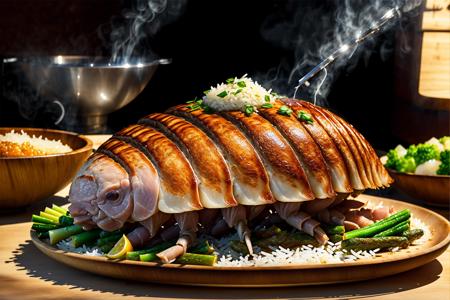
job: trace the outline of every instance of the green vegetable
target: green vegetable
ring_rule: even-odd
[[[337,234],[331,234],[333,235],[329,235],[329,239],[332,243],[336,243],[342,241],[343,239],[343,235]]]
[[[217,94],[218,97],[223,98],[227,96],[228,95],[227,91],[222,91],[221,93]]]
[[[51,224],[45,223],[47,224],[39,223],[33,223],[32,228],[33,229],[40,232],[43,232],[59,228],[59,226],[57,225]]]
[[[82,232],[71,237],[71,239],[70,244],[74,247],[76,248],[81,246],[82,245],[91,243],[99,237],[101,230],[99,229],[93,229],[93,230]]]
[[[255,113],[255,108],[251,105],[247,105],[249,104],[245,105],[244,109],[244,113],[248,116],[250,116],[254,111]]]
[[[450,136],[444,136],[439,139],[439,142],[444,146],[444,150],[450,150]]]
[[[321,224],[321,228],[328,234],[332,235],[335,234],[339,234],[341,235],[345,233],[345,227],[341,225],[335,226],[323,224]]]
[[[260,107],[265,108],[271,108],[274,106],[270,103],[265,103]]]
[[[69,213],[67,209],[54,204],[52,205],[52,209],[58,212],[59,212],[64,215],[69,215]]]
[[[408,230],[402,233],[402,236],[406,237],[408,239],[409,243],[411,243],[420,238],[424,235],[424,231],[421,229],[411,229],[413,230]]]
[[[282,232],[282,231],[279,227],[275,226],[271,226],[270,228],[262,229],[259,230],[254,232],[253,235],[255,237],[261,239],[268,238],[278,234]]]
[[[203,91],[203,94],[206,95],[210,92],[210,90],[207,90]]]
[[[41,211],[39,216],[47,219],[51,220],[57,224],[59,224],[59,217],[55,216],[51,214],[46,213]]]
[[[139,256],[145,254],[153,253],[156,254],[167,249],[175,244],[174,242],[164,242],[160,244],[155,246],[148,249],[141,250],[129,252],[126,255],[126,259],[131,260],[139,260]]]
[[[347,239],[363,237],[371,237],[378,233],[386,230],[400,223],[409,219],[410,217],[410,212],[407,208],[403,210],[398,212],[380,221],[365,227],[348,232],[344,233],[344,239]]]
[[[307,122],[308,124],[312,124],[313,123],[313,119],[311,115],[303,111],[299,111],[297,117],[299,120]]]
[[[105,244],[99,247],[99,248],[103,253],[107,253],[114,247],[115,243],[109,243]]]
[[[440,175],[450,175],[450,150],[445,150],[440,153],[440,158],[441,164],[439,165],[439,169],[437,170],[437,174]]]
[[[415,160],[417,165],[419,165],[429,160],[434,159],[439,159],[439,150],[437,146],[432,144],[419,144],[415,152],[415,155],[413,156]]]
[[[32,217],[32,221],[36,223],[41,223],[48,224],[59,225],[59,223],[53,220],[46,218],[33,214]]]
[[[188,250],[190,253],[203,254],[211,254],[214,252],[214,248],[207,242],[209,241],[205,241],[195,246],[188,249]]]
[[[157,260],[158,258],[155,252],[151,252],[151,253],[142,254],[138,256],[138,259],[131,259],[134,260],[139,260],[145,262],[149,262]],[[128,257],[127,259],[129,259]]]
[[[392,149],[390,150],[389,150],[386,156],[388,157],[387,161],[385,165],[386,167],[395,170],[397,170],[397,166],[399,162],[400,158],[400,156],[398,152],[396,150]]]
[[[411,173],[415,171],[416,167],[416,163],[414,159],[414,158],[406,156],[402,157],[401,157],[397,163],[396,170],[400,172],[407,173]]]
[[[404,232],[408,230],[409,230],[410,224],[409,220],[408,220],[398,224],[393,227],[390,228],[375,235],[373,236],[376,237],[396,236],[402,235],[401,234]]]
[[[102,231],[99,236],[101,238],[107,237],[113,235],[118,235],[123,236],[121,235],[125,232],[121,229],[113,231],[110,232],[108,231]]]
[[[271,100],[269,95],[265,95],[264,100],[265,98],[265,102],[270,102]]]
[[[37,237],[40,239],[48,238],[49,236],[48,231],[43,231],[45,232],[38,232]]]
[[[64,214],[63,214],[57,211],[50,208],[46,207],[44,211],[45,213],[55,216],[59,218],[61,216],[66,215]]]
[[[75,220],[71,217],[66,215],[63,215],[59,217],[59,223],[64,226],[66,226],[73,225],[74,221]]]
[[[397,247],[407,247],[409,243],[407,237],[376,237],[372,238],[353,238],[344,240],[341,242],[341,246],[343,249],[350,250],[358,251],[360,250],[365,251],[369,250],[390,248]]]
[[[121,238],[123,234],[119,232],[113,235],[109,235],[105,237],[101,238],[97,240],[96,245],[100,247],[100,246],[111,243],[115,243]],[[101,233],[98,235],[101,236]]]
[[[278,114],[289,116],[290,116],[293,111],[287,106],[284,105],[280,107],[278,111]]]
[[[235,79],[236,78],[228,78],[227,80],[226,78],[226,83],[229,84],[234,83]]]
[[[246,85],[244,81],[240,81],[236,83],[239,87],[244,88],[246,87]]]
[[[175,262],[180,264],[199,265],[213,266],[217,261],[217,256],[215,255],[209,255],[190,253],[185,253],[184,255],[178,258]]]
[[[49,232],[50,243],[53,245],[57,244],[58,242],[67,238],[73,235],[83,232],[83,229],[78,225],[73,225],[65,227],[51,230]]]
[[[240,93],[241,91],[242,93],[242,89],[237,89],[236,91],[231,94],[236,95]]]

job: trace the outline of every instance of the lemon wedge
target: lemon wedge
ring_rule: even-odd
[[[126,253],[129,252],[133,251],[133,247],[131,243],[125,235],[123,235],[110,251],[106,254],[107,257],[111,259],[122,259],[126,257]]]

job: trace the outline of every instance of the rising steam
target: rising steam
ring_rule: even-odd
[[[307,8],[308,13],[306,15],[304,4],[299,1],[289,0],[281,18],[276,15],[269,17],[263,25],[262,30],[263,37],[273,43],[286,49],[294,50],[295,61],[290,64],[285,61],[275,71],[271,70],[259,80],[270,84],[273,89],[277,90],[291,97],[298,81],[315,66],[324,60],[345,47],[344,55],[318,72],[316,78],[301,87],[298,92],[301,97],[311,99],[325,105],[324,97],[328,94],[331,84],[336,76],[344,69],[348,69],[354,67],[360,58],[368,59],[373,45],[373,37],[356,47],[348,47],[349,42],[356,40],[368,29],[372,27],[388,10],[398,7],[401,15],[415,13],[415,9],[421,5],[422,0],[386,0],[364,1],[353,0],[335,1],[335,9],[329,7],[319,6]],[[397,22],[392,22],[383,26],[384,30]],[[388,53],[387,48],[382,46],[382,54]],[[335,14],[329,14],[332,10]]]
[[[165,25],[173,21],[182,14],[187,0],[135,0],[133,4],[132,8],[124,12],[122,18],[112,20],[112,29],[109,40],[111,44],[112,51],[111,56],[111,61],[115,63],[128,63],[133,57],[137,57],[153,58],[154,55],[150,46],[145,42],[145,38],[153,36]]]

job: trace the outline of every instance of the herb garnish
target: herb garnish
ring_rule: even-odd
[[[254,111],[255,113],[255,109],[252,105],[246,104],[244,108],[244,113],[248,116],[250,116]]]
[[[203,101],[204,100],[195,98],[196,99],[185,102],[191,104],[186,107],[192,111],[190,112],[195,111],[201,109],[203,109],[205,113],[211,113],[212,111],[212,109],[210,107],[203,103]]]
[[[270,96],[266,95],[265,94],[264,100],[265,98],[265,102],[270,102],[271,101]]]
[[[243,88],[247,86],[246,85],[244,81],[240,81],[236,83],[239,87]]]
[[[227,85],[228,84],[234,83],[235,79],[236,78],[228,78],[226,81]]]
[[[210,90],[207,90],[203,91],[203,94],[206,95],[210,92]]]
[[[234,95],[240,94],[238,93],[242,92],[242,89],[239,89],[232,93]]]
[[[289,116],[290,116],[293,111],[292,110],[292,109],[287,106],[284,105],[280,107],[278,111],[278,114]]]
[[[265,103],[260,107],[265,108],[271,108],[274,106],[270,103]]]
[[[222,91],[221,93],[217,94],[218,97],[223,98],[227,96],[228,94],[228,92],[226,91]]]
[[[299,111],[297,117],[299,120],[307,122],[308,124],[312,124],[313,122],[312,116],[304,111]]]

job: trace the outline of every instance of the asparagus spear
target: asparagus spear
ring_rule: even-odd
[[[54,216],[58,218],[63,215],[65,215],[57,211],[50,208],[46,207],[44,211],[46,213]]]
[[[381,249],[395,247],[407,247],[409,243],[407,237],[379,237],[375,238],[355,238],[347,239],[342,241],[341,246],[343,249],[359,251],[358,250],[366,251],[364,250],[373,250],[378,248]]]
[[[373,236],[376,237],[397,236],[401,235],[403,232],[409,230],[410,224],[409,220],[408,220],[398,224],[393,227],[390,228],[375,235]]]
[[[69,237],[76,234],[83,232],[83,229],[78,225],[73,225],[69,226],[52,230],[49,231],[49,234],[50,242],[53,246],[54,245],[60,241]]]
[[[140,255],[152,253],[156,254],[174,245],[174,242],[165,242],[155,246],[148,249],[141,250],[129,252],[126,255],[126,259],[131,260],[138,260],[140,259]]]
[[[335,226],[330,225],[326,224],[320,224],[321,228],[329,235],[333,235],[336,234],[341,235],[345,233],[345,227],[341,225]]]
[[[58,220],[61,225],[66,226],[73,225],[74,221],[74,219],[72,217],[64,215],[60,216]]]
[[[84,244],[87,244],[94,241],[94,240],[98,238],[101,231],[100,229],[93,229],[93,230],[82,232],[78,234],[72,236],[70,242],[72,246],[76,248],[79,247]]]
[[[204,241],[198,245],[190,248],[187,250],[191,253],[202,254],[211,254],[214,252],[214,248],[210,245],[208,241]]]
[[[105,244],[99,247],[99,248],[103,253],[107,253],[113,248],[115,244],[114,242],[110,242],[110,243]]]
[[[408,230],[402,233],[402,236],[406,237],[408,239],[409,243],[411,243],[420,238],[424,235],[424,231],[421,229],[411,229],[413,230]]]
[[[59,225],[59,223],[54,221],[54,220],[43,217],[33,214],[32,217],[32,221],[36,223],[42,223],[46,224]]]
[[[332,234],[334,235],[329,235],[329,238],[332,243],[336,243],[343,240],[343,235],[337,234]]]
[[[390,228],[400,223],[409,219],[410,217],[410,213],[408,209],[405,209],[390,216],[380,221],[365,227],[348,232],[344,234],[344,239],[347,239],[363,237],[370,237],[374,235]]]
[[[49,236],[48,231],[43,231],[45,232],[38,232],[38,235],[37,235],[39,239],[48,238]]]
[[[200,265],[213,266],[217,261],[217,256],[215,255],[193,254],[195,253],[185,253],[185,254],[177,259],[176,259],[175,263],[184,264],[196,265]]]
[[[69,214],[68,210],[64,208],[54,204],[52,205],[52,209],[62,214],[63,215],[69,215]]]
[[[146,262],[149,262],[157,260],[158,257],[157,256],[155,252],[152,252],[148,253],[139,255],[138,259],[132,259],[134,260],[138,260]]]
[[[104,245],[107,244],[111,243],[115,243],[122,237],[122,233],[118,233],[114,235],[111,235],[98,239],[96,243],[99,247]],[[101,233],[98,235],[101,236]]]
[[[35,231],[43,232],[59,228],[59,226],[57,225],[51,224],[35,223],[32,225],[32,229],[37,230]]]
[[[59,217],[55,216],[51,214],[46,213],[41,211],[39,215],[39,216],[53,221],[54,223],[59,224]]]
[[[122,229],[118,229],[120,230],[111,231],[111,232],[106,231],[102,231],[100,234],[100,238],[108,237],[109,236],[114,235],[118,235],[122,236],[123,232],[124,233]]]

